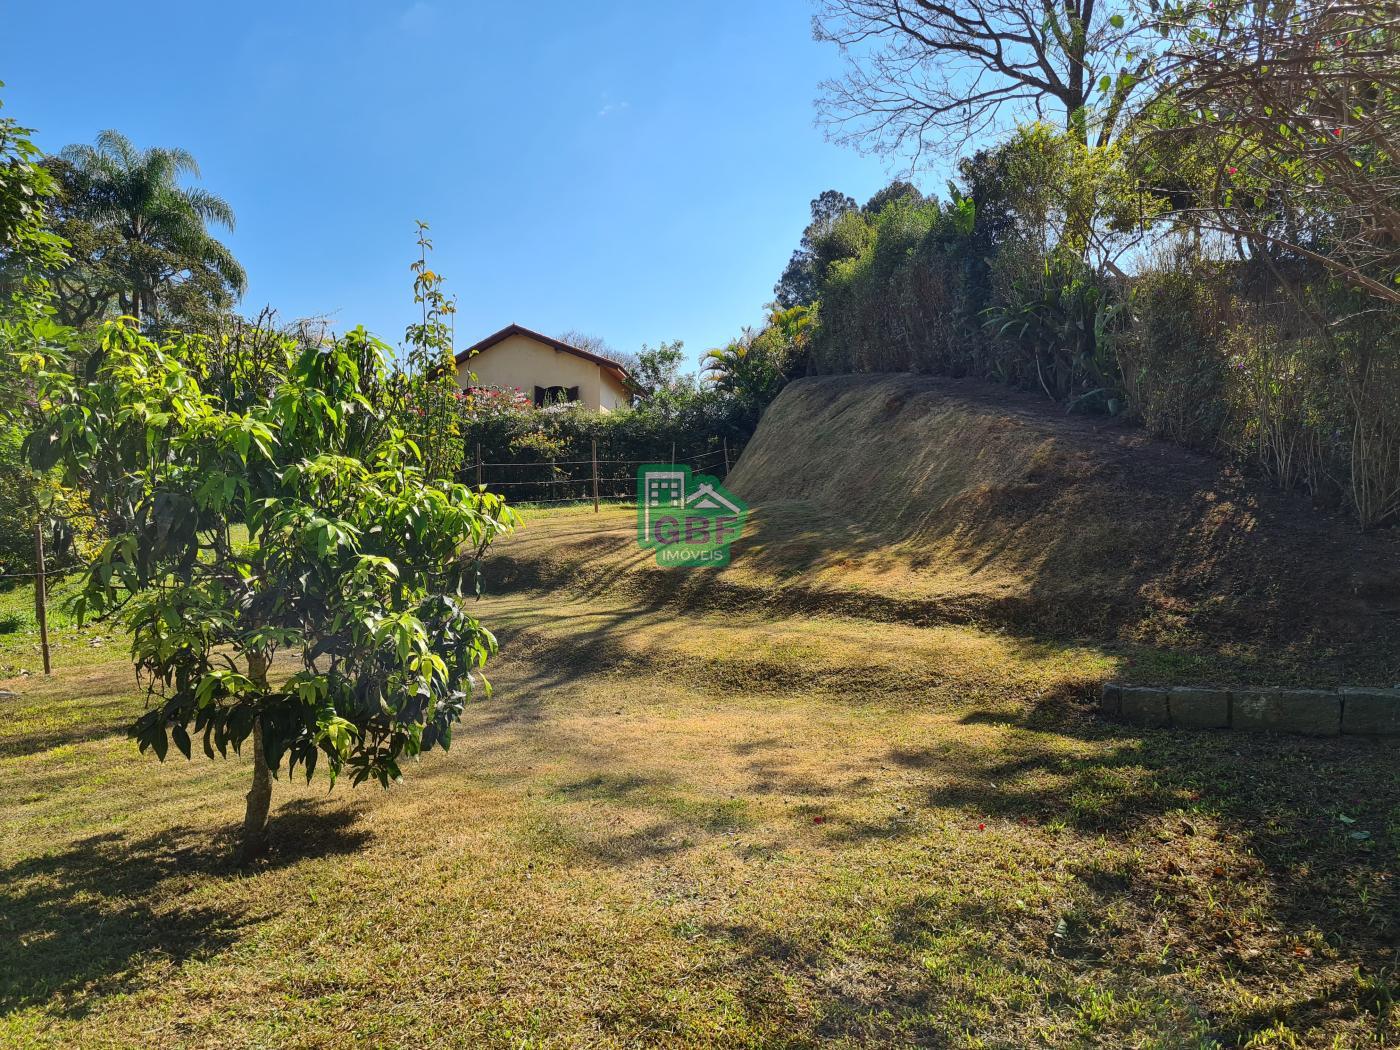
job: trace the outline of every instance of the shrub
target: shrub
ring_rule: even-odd
[[[245,856],[263,850],[273,772],[321,769],[387,785],[400,777],[400,760],[449,743],[468,701],[486,687],[480,676],[496,640],[468,611],[486,546],[517,520],[495,495],[427,477],[416,448],[393,422],[393,403],[378,396],[392,377],[389,349],[358,329],[321,347],[285,345],[273,395],[251,397],[244,412],[227,411],[182,362],[184,337],[157,345],[125,319],[102,327],[100,352],[80,374],[61,359],[35,354],[29,363],[46,410],[26,439],[26,451],[38,470],[60,469],[67,483],[93,493],[94,506],[112,523],[112,536],[88,568],[76,611],[111,616],[131,634],[133,660],[153,699],[129,733],[163,760],[171,743],[188,758],[199,740],[207,757],[251,739],[254,763],[244,825]],[[280,650],[293,668],[269,678],[269,665]],[[230,536],[232,521],[247,523],[246,542]]]
[[[1091,150],[1037,125],[959,165],[966,196],[954,186],[947,204],[908,193],[886,193],[878,210],[844,211],[813,244],[825,264],[817,283],[819,321],[811,338],[809,370],[823,373],[905,371],[984,378],[1037,391],[1068,407],[1135,416],[1155,436],[1207,451],[1223,452],[1287,490],[1305,489],[1320,501],[1349,508],[1363,528],[1400,520],[1400,311],[1346,288],[1307,258],[1254,250],[1231,262],[1207,259],[1198,237],[1159,256],[1130,277],[1112,261],[1145,223],[1161,216],[1166,203],[1131,186],[1130,171],[1113,149]]]
[[[714,384],[715,391],[735,398],[751,411],[756,419],[796,371],[805,366],[811,331],[816,321],[816,308],[799,305],[772,311],[764,328],[756,334],[748,330],[722,348],[712,349],[705,356],[703,371]]]
[[[1280,302],[1246,309],[1222,339],[1229,366],[1224,394],[1229,410],[1226,442],[1234,452],[1284,489],[1303,487],[1330,504],[1346,503],[1364,528],[1400,519],[1400,354],[1391,311],[1345,312],[1344,304],[1333,302],[1325,307],[1341,319],[1323,334],[1288,319],[1297,309]]]
[[[1045,261],[1040,272],[1017,280],[998,303],[986,310],[987,326],[1002,349],[1003,375],[1020,385],[1037,387],[1053,400],[1070,402],[1070,406],[1109,404],[1119,388],[1114,350],[1121,324],[1122,306],[1109,283],[1100,281],[1080,260],[1060,255]]]
[[[947,205],[904,197],[889,202],[870,224],[870,235],[861,254],[831,263],[822,282],[821,321],[812,340],[812,368],[820,372],[863,371],[912,371],[937,372],[970,370],[969,346],[977,339],[962,290],[968,258],[965,243],[972,230],[973,210],[971,202],[959,197]],[[843,222],[870,221],[857,213],[850,213]]]
[[[752,432],[763,407],[711,389],[632,408],[603,413],[575,407],[539,410],[498,393],[473,406],[466,428],[468,447],[467,480],[477,479],[477,456],[486,465],[479,475],[492,488],[498,488],[512,502],[592,498],[592,457],[595,440],[599,462],[600,492],[604,498],[633,495],[637,463],[683,461],[701,466],[706,473],[723,475],[726,441],[731,462],[737,458]]]
[[[1229,413],[1225,444],[1237,457],[1256,466],[1263,475],[1285,490],[1305,485],[1315,496],[1325,496],[1328,485],[1329,434],[1339,434],[1343,422],[1327,394],[1330,385],[1323,376],[1317,346],[1305,339],[1286,339],[1277,327],[1251,318],[1234,324],[1225,334],[1221,345],[1228,359],[1227,381],[1223,393]]]
[[[1212,265],[1195,258],[1179,256],[1135,279],[1131,291],[1132,321],[1116,348],[1122,386],[1129,406],[1153,435],[1197,448],[1217,448],[1228,411],[1224,395],[1226,356],[1223,342],[1229,315],[1228,278],[1222,265]]]
[[[103,538],[96,522],[89,513],[88,501],[84,493],[62,486],[53,472],[35,472],[24,462],[21,455],[22,433],[17,426],[0,423],[0,591],[31,580],[27,576],[36,570],[34,529],[37,521],[43,521],[47,568],[51,571],[60,570],[72,563],[88,559],[100,548]]]
[[[1388,342],[1379,337],[1373,342],[1364,336],[1343,355],[1341,374],[1345,389],[1349,428],[1347,490],[1352,505],[1363,528],[1400,519],[1400,348],[1396,347],[1393,325],[1387,332]]]

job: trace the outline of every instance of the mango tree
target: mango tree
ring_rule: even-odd
[[[253,768],[240,849],[245,859],[264,851],[272,779],[282,768],[378,782],[398,781],[403,759],[449,743],[467,701],[488,686],[481,671],[497,643],[469,610],[483,553],[517,519],[495,494],[424,476],[418,448],[404,435],[388,349],[360,330],[323,345],[283,344],[275,378],[231,401],[200,388],[198,338],[185,336],[160,345],[140,335],[130,319],[105,326],[91,361],[77,369],[35,353],[25,362],[41,390],[44,423],[27,438],[28,453],[36,467],[58,467],[69,483],[87,489],[111,536],[87,571],[78,610],[117,618],[131,634],[134,663],[149,692],[149,707],[129,731],[144,752],[225,755],[251,739]]]

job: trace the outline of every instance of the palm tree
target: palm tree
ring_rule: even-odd
[[[751,328],[746,326],[740,337],[732,340],[724,347],[710,349],[703,355],[701,372],[716,385],[716,389],[731,393],[738,393],[744,385],[746,367],[750,364],[749,355],[754,343],[755,335]]]
[[[111,129],[98,134],[95,145],[69,145],[60,154],[84,183],[79,211],[82,219],[108,231],[121,249],[116,260],[109,259],[120,278],[116,292],[122,313],[158,323],[163,302],[181,281],[199,279],[213,284],[215,294],[229,291],[238,296],[246,287],[246,274],[227,247],[209,233],[211,223],[232,230],[236,219],[227,201],[205,190],[180,186],[182,176],[200,177],[197,160],[185,149],[156,147],[138,151],[126,136]]]
[[[756,333],[747,326],[740,336],[723,347],[709,350],[704,356],[702,370],[719,390],[735,394],[759,407],[768,404],[803,361],[802,357],[808,346],[816,312],[814,307],[800,305],[786,309],[773,309],[764,330]]]

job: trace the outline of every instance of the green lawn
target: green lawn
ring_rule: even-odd
[[[120,642],[62,627],[54,679],[8,677],[0,728],[0,769],[9,788],[0,804],[0,1046],[391,1046],[1000,1047],[1379,1046],[1400,1044],[1396,947],[1400,934],[1400,766],[1393,743],[1143,732],[1099,724],[1081,699],[1123,664],[1122,653],[959,626],[925,626],[752,607],[688,608],[598,587],[490,598],[481,611],[504,639],[494,697],[473,707],[452,751],[422,760],[393,790],[278,784],[271,862],[244,872],[226,861],[248,771],[244,762],[143,758],[122,732],[143,703]],[[36,668],[31,635],[0,635],[0,666]],[[576,532],[579,511],[534,520]]]

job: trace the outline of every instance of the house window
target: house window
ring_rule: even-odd
[[[534,403],[536,407],[541,407],[562,402],[578,402],[580,389],[577,385],[572,387],[554,386],[548,387],[534,386]]]

